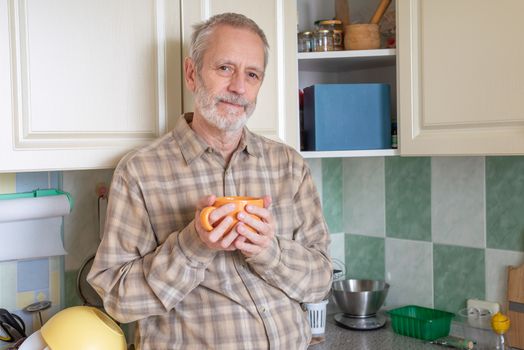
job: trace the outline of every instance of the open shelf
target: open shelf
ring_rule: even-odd
[[[338,51],[316,52],[306,52],[297,54],[299,71],[334,72],[343,71],[350,69],[354,70],[374,68],[386,66],[394,66],[396,63],[396,49],[377,49],[375,50],[352,50]]]
[[[398,149],[380,149],[378,150],[358,150],[336,151],[303,151],[299,153],[305,158],[330,158],[353,157],[368,157],[391,156],[401,155],[400,154]]]

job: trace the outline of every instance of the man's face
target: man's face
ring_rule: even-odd
[[[195,108],[204,118],[210,124],[222,131],[235,131],[243,127],[255,109],[257,95],[263,79],[264,69],[264,48],[262,40],[254,33],[245,29],[237,28],[223,25],[216,28],[210,39],[210,43],[204,55],[202,69],[195,74]]]

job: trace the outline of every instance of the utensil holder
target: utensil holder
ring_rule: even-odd
[[[327,309],[328,299],[327,299],[317,303],[306,303],[304,304],[306,311],[308,315],[308,319],[311,329],[313,336],[321,335],[325,333],[326,318],[327,314],[326,309]]]
[[[379,24],[353,24],[346,26],[345,31],[344,42],[344,46],[346,50],[359,50],[376,49],[380,48],[380,41]]]

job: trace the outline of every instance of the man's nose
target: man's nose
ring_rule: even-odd
[[[239,72],[236,72],[232,75],[228,89],[232,92],[234,92],[240,95],[244,94],[245,92],[245,78],[243,73]]]

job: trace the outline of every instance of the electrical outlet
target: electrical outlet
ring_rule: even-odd
[[[483,300],[475,299],[468,299],[467,302],[467,308],[485,309],[489,310],[492,315],[500,311],[500,305],[496,302],[487,301]]]

